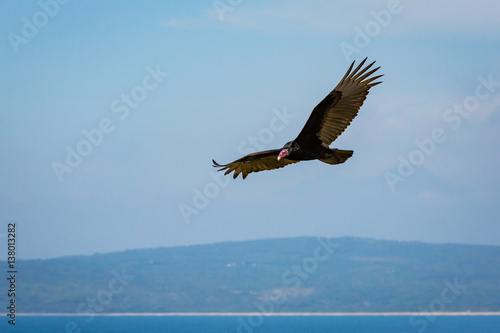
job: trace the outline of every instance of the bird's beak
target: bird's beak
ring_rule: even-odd
[[[281,150],[277,158],[278,162],[281,158],[288,156],[289,154],[288,150],[286,149],[282,149],[284,150]]]

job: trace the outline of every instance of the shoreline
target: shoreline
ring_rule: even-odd
[[[500,312],[487,312],[489,311],[477,312],[461,311],[459,312],[297,312],[268,313],[256,312],[180,312],[158,313],[73,313],[17,313],[18,316],[253,316],[257,315],[270,316],[500,316]],[[2,315],[6,315],[4,312]]]

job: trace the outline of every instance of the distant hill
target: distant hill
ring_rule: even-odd
[[[351,238],[332,239],[305,237],[301,238],[274,239],[193,246],[136,250],[89,256],[77,256],[43,260],[20,260],[17,264],[18,273],[16,302],[18,312],[67,312],[72,313],[139,312],[341,312],[438,311],[500,311],[500,247],[448,244],[429,244],[417,242],[401,242]],[[0,304],[7,304],[7,282],[4,278],[1,284]],[[0,262],[2,267],[6,267],[6,262]]]

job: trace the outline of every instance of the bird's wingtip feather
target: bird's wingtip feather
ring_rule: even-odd
[[[213,166],[214,167],[223,167],[225,166],[218,163],[213,159],[212,158]]]

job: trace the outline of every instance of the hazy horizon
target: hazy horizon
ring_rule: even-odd
[[[249,2],[204,1],[192,4],[155,0],[142,5],[132,1],[112,2],[71,2],[46,0],[2,3],[0,67],[5,78],[0,88],[0,197],[0,246],[7,241],[7,223],[16,222],[17,259],[31,259],[113,252],[133,249],[179,246],[256,239],[313,236],[348,236],[389,240],[500,246],[500,178],[497,173],[500,167],[500,63],[498,2],[487,0],[472,3],[392,1],[348,2],[255,1]],[[282,169],[251,174],[244,180],[225,177],[212,167],[212,159],[225,164],[255,150],[277,148],[296,137],[313,109],[338,83],[354,59],[357,63],[366,57],[380,67],[383,83],[372,88],[356,119],[330,148],[351,149],[355,154],[344,164],[332,166],[316,161],[298,163]],[[7,251],[0,251],[0,260],[6,260]]]

